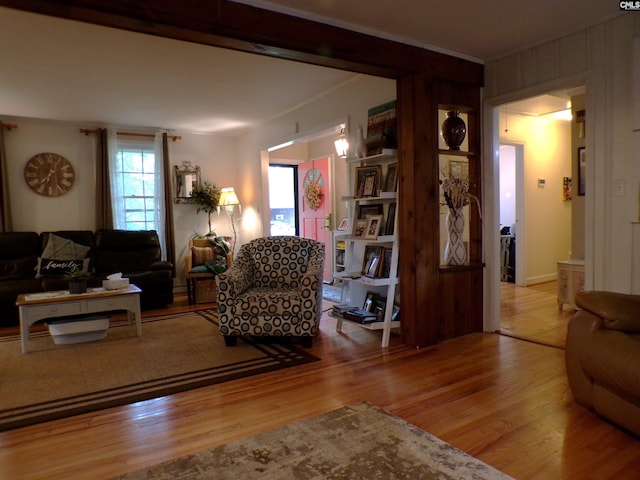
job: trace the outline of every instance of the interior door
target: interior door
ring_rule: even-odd
[[[317,240],[325,244],[325,257],[323,278],[325,282],[331,282],[333,269],[332,262],[331,222],[330,215],[332,211],[332,195],[329,175],[331,157],[327,157],[298,164],[298,191],[300,236]]]

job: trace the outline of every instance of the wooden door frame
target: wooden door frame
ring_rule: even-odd
[[[402,341],[416,347],[435,343],[440,340],[438,330],[442,310],[439,292],[439,241],[434,233],[439,231],[439,204],[437,160],[433,143],[437,126],[436,83],[444,81],[456,85],[466,85],[476,89],[478,100],[483,85],[484,67],[468,60],[312,21],[225,0],[202,2],[198,0],[139,0],[135,2],[123,0],[0,0],[2,6],[164,37],[373,75],[397,80],[399,161],[399,235],[402,252],[399,275],[402,292]]]

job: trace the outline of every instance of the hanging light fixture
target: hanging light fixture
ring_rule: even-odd
[[[342,126],[339,138],[334,142],[337,154],[341,158],[347,159],[348,155],[349,144],[346,137],[345,128]]]

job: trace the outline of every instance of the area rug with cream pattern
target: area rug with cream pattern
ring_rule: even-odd
[[[219,332],[216,310],[201,311],[143,318],[142,336],[138,337],[135,329],[122,320],[112,321],[106,337],[100,341],[62,345],[56,345],[47,331],[32,332],[27,355],[21,353],[19,335],[0,336],[0,431],[113,406],[131,403],[230,380],[307,363],[318,359],[288,341],[270,342],[253,339],[241,339],[236,347],[226,347]]]
[[[510,477],[417,427],[369,403],[363,403],[343,408],[246,439],[237,441],[121,476],[117,480],[254,480],[287,480],[291,479],[310,480],[482,480],[506,480]]]

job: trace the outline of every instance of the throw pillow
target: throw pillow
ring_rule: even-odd
[[[62,276],[81,271],[87,271],[88,263],[89,259],[77,260],[61,260],[41,258],[39,272],[40,276]]]
[[[64,260],[75,260],[84,259],[89,251],[91,247],[76,243],[71,240],[53,234],[49,234],[48,242],[42,253],[42,257],[46,258]]]
[[[88,272],[89,260],[86,256],[91,247],[76,243],[71,240],[53,234],[49,234],[48,240],[36,267],[36,277],[47,276],[61,276],[70,274],[80,270]]]
[[[213,261],[215,258],[215,253],[213,248],[207,247],[200,247],[192,246],[192,266],[204,265],[207,262]]]

